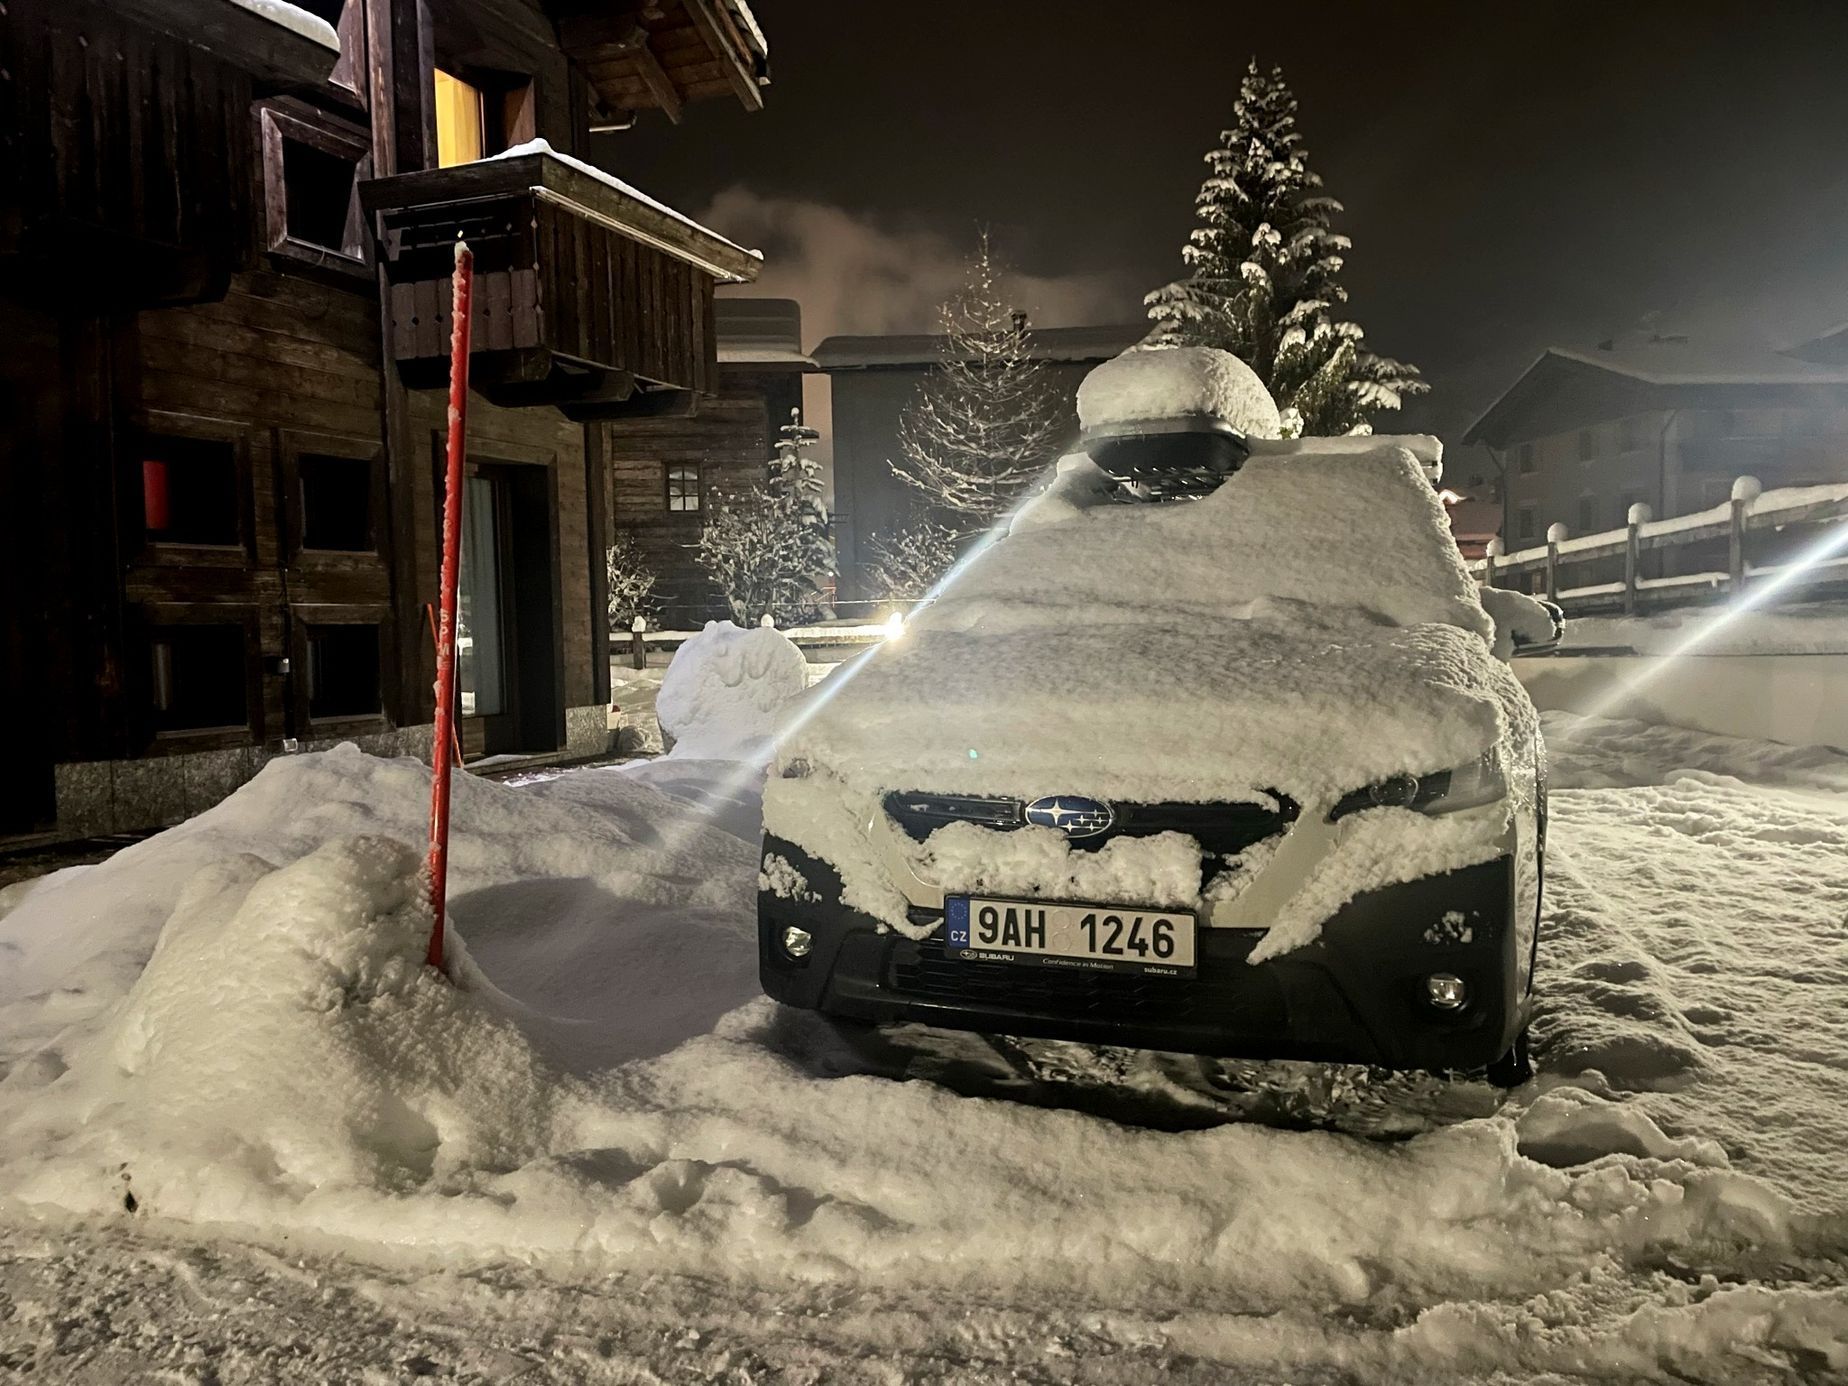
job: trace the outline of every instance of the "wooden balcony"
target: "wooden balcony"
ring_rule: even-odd
[[[361,185],[361,203],[376,222],[390,297],[390,351],[407,386],[430,389],[447,383],[453,246],[464,237],[476,257],[470,382],[487,398],[502,405],[556,405],[573,418],[617,417],[672,408],[675,396],[716,389],[716,347],[712,308],[715,283],[754,280],[761,263],[756,256],[607,177],[543,149],[535,152],[372,180]]]

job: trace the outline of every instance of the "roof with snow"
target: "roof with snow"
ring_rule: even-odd
[[[1659,337],[1633,343],[1623,342],[1588,349],[1549,347],[1465,433],[1464,443],[1483,442],[1495,447],[1651,409],[1701,407],[1724,408],[1743,404],[1814,403],[1821,407],[1839,407],[1848,396],[1848,362],[1802,358],[1826,339],[1784,352],[1754,344],[1728,344]]]
[[[896,334],[877,336],[831,336],[820,343],[813,352],[814,361],[826,372],[874,368],[915,368],[932,366],[941,359],[944,337],[934,334]],[[1127,325],[1036,328],[1029,332],[1030,349],[1033,360],[1048,362],[1102,362],[1145,339],[1149,329],[1145,322]]]

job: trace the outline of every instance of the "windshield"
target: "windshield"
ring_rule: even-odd
[[[1110,504],[1108,482],[1086,458],[1068,459],[1051,490],[1023,510],[1010,534],[977,559],[919,621],[921,627],[1028,626],[1044,623],[1249,619],[1287,610],[1325,621],[1356,618],[1383,625],[1447,624],[1488,636],[1492,632],[1447,527],[1442,507],[1413,452],[1384,437],[1368,451],[1336,451],[1317,441],[1271,445],[1198,501],[1152,505]]]

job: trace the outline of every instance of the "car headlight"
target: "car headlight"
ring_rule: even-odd
[[[1403,808],[1431,815],[1441,815],[1498,801],[1507,795],[1507,780],[1499,748],[1492,748],[1476,760],[1456,768],[1420,776],[1399,775],[1343,796],[1328,813],[1330,822],[1367,809],[1385,807]]]

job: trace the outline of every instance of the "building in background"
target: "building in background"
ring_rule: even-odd
[[[816,364],[802,349],[800,307],[790,299],[723,297],[715,301],[718,378],[717,393],[700,397],[695,412],[626,422],[609,430],[605,442],[614,528],[632,536],[649,571],[655,576],[659,620],[669,628],[686,628],[729,615],[725,602],[697,563],[697,545],[719,495],[737,495],[766,480],[780,429],[802,405],[802,379]]]
[[[1576,535],[1622,527],[1632,503],[1645,501],[1658,519],[1696,512],[1727,501],[1735,476],[1755,475],[1766,488],[1848,480],[1848,333],[1847,328],[1783,352],[1760,348],[1720,349],[1677,338],[1658,337],[1632,344],[1610,344],[1588,351],[1551,347],[1475,422],[1462,441],[1488,446],[1502,475],[1503,541],[1509,551],[1540,545],[1554,522]]]
[[[866,547],[871,537],[901,529],[910,519],[913,492],[892,472],[892,464],[902,457],[898,426],[922,379],[941,359],[943,337],[932,335],[833,336],[820,343],[813,353],[816,364],[828,375],[831,395],[835,532],[839,561],[838,605],[842,615],[861,614],[873,596],[865,581]],[[1053,380],[1068,398],[1075,399],[1077,386],[1090,369],[1147,337],[1147,323],[1116,326],[1036,329],[1031,333],[1033,359],[1046,364]]]
[[[301,0],[306,11],[230,0],[10,0],[0,27],[0,622],[0,714],[13,737],[0,805],[0,835],[84,836],[167,824],[216,802],[277,753],[351,738],[375,750],[429,752],[434,658],[426,605],[434,600],[452,246],[465,235],[477,257],[464,565],[463,743],[470,753],[573,755],[604,748],[608,686],[603,551],[609,537],[605,450],[627,421],[673,413],[717,386],[713,285],[755,277],[755,256],[583,164],[592,131],[710,98],[762,106],[766,45],[743,0],[608,0],[593,8],[560,0]]]

